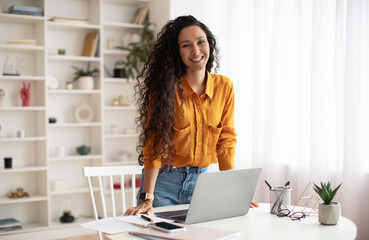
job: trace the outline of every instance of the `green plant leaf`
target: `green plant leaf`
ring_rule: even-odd
[[[335,196],[340,187],[341,187],[342,183],[337,187],[335,188],[331,194],[331,200],[332,198],[332,201]]]
[[[314,191],[317,192],[320,197],[324,202],[326,204],[330,204],[337,192],[341,185],[341,184],[332,191],[330,182],[325,183],[321,182],[320,187],[313,183],[314,186],[313,187]]]

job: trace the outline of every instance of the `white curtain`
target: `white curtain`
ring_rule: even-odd
[[[222,8],[227,10],[226,14],[229,28],[225,29],[227,37],[223,42],[223,51],[226,55],[222,62],[225,67],[222,72],[234,81],[236,92],[236,123],[238,135],[237,160],[237,167],[262,167],[263,171],[255,197],[260,202],[269,202],[269,192],[263,180],[267,180],[273,185],[282,185],[291,180],[293,203],[298,199],[309,182],[331,181],[335,187],[342,182],[342,186],[335,199],[341,202],[343,216],[350,218],[358,227],[358,239],[369,239],[367,223],[369,212],[369,34],[369,0],[317,0],[313,1],[299,0],[235,0],[225,2]]]
[[[331,181],[335,187],[342,182],[342,186],[335,199],[342,203],[342,214],[357,224],[359,240],[369,239],[369,231],[367,220],[369,216],[369,49],[369,0],[201,0],[171,0],[171,18],[185,14],[192,14],[209,26],[218,38],[222,56],[221,73],[231,78],[235,85],[236,97],[236,111],[235,121],[238,138],[236,161],[237,168],[262,167],[263,169],[255,197],[258,202],[269,202],[269,192],[264,180],[276,186],[291,182],[293,204],[300,196],[309,182]]]

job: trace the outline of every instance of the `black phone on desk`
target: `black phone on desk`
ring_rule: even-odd
[[[156,222],[158,223],[150,224],[149,227],[151,228],[168,233],[172,233],[184,231],[186,230],[186,228],[178,225],[167,222]]]

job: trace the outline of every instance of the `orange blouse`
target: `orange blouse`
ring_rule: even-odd
[[[208,167],[210,164],[218,162],[220,170],[227,170],[235,167],[234,160],[236,141],[236,133],[234,127],[234,93],[233,84],[230,79],[224,76],[216,74],[211,74],[207,72],[207,79],[205,92],[200,96],[193,90],[189,81],[185,75],[183,78],[182,87],[184,91],[183,115],[181,109],[181,98],[178,90],[175,99],[175,111],[176,123],[174,127],[175,132],[174,143],[176,147],[176,153],[173,158],[172,162],[172,166],[177,167],[182,167],[186,165],[195,166],[202,168]],[[148,139],[143,150],[143,159],[146,169],[160,168],[162,165],[160,158],[154,159],[150,159],[153,153],[153,140]]]

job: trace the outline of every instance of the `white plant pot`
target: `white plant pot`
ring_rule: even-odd
[[[77,85],[78,89],[89,90],[95,89],[94,88],[94,81],[93,77],[89,76],[82,76],[80,77],[79,77],[77,81]]]
[[[341,206],[339,202],[331,202],[331,204],[326,205],[328,204],[321,203],[319,204],[319,208],[318,219],[321,224],[326,225],[336,225],[341,215]]]

